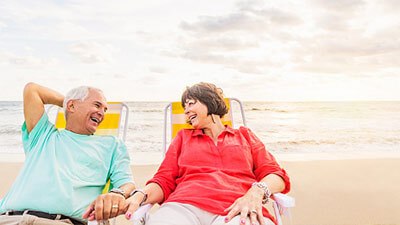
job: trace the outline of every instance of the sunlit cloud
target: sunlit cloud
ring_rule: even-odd
[[[155,73],[164,74],[168,72],[169,70],[167,68],[160,66],[150,66],[149,71]]]
[[[232,94],[247,100],[312,100],[391,99],[400,99],[400,95],[394,84],[399,84],[400,70],[400,7],[397,0],[338,0],[273,1],[255,0],[237,1],[225,0],[217,1],[205,0],[200,3],[193,0],[188,0],[184,3],[173,0],[169,1],[151,0],[144,2],[107,1],[101,0],[94,3],[90,1],[4,1],[0,3],[0,70],[16,79],[7,78],[7,82],[0,82],[0,88],[6,90],[0,100],[20,98],[9,86],[23,87],[24,82],[33,81],[62,89],[70,86],[86,84],[105,88],[112,98],[145,99],[158,100],[176,97],[185,86],[201,81],[215,82]],[[118,88],[112,88],[110,84],[118,84]],[[168,95],[155,93],[155,89]]]
[[[113,60],[112,54],[115,50],[112,45],[106,44],[102,44],[94,42],[81,42],[79,43],[73,44],[68,48],[69,52],[74,56],[80,59],[81,62],[86,63],[96,63],[109,62]]]
[[[39,68],[51,66],[52,67],[58,65],[58,60],[53,58],[41,58],[31,55],[16,55],[12,53],[2,52],[0,52],[0,64],[7,65],[9,65],[21,68]]]

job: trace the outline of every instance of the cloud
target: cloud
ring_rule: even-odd
[[[0,50],[0,65],[9,65],[24,68],[39,68],[44,67],[55,66],[59,64],[58,60],[54,58],[41,58],[36,56],[30,55],[17,55],[13,53],[5,52],[1,52]]]
[[[85,42],[81,42],[70,45],[68,49],[69,53],[75,57],[77,57],[82,63],[86,63],[90,64],[95,63],[104,63],[111,62],[113,58],[111,53],[115,52],[115,48],[112,46],[108,44],[102,44],[95,42],[83,41]]]
[[[338,13],[345,13],[357,11],[366,5],[364,0],[337,0],[333,1],[329,0],[313,0],[310,2],[322,9],[324,9],[331,12]]]
[[[56,37],[60,40],[80,40],[89,38],[95,36],[90,32],[85,28],[85,27],[74,22],[68,21],[62,21],[53,26],[57,29],[52,30],[49,35]],[[42,29],[46,30],[46,26]]]
[[[371,1],[367,2],[360,0],[340,0],[336,1],[324,0],[310,0],[305,3],[292,2],[293,6],[286,2],[269,2],[254,0],[238,2],[236,10],[226,14],[217,16],[202,16],[191,22],[183,21],[179,27],[185,32],[178,44],[180,50],[179,57],[199,63],[219,65],[224,68],[233,69],[241,73],[256,74],[268,74],[272,72],[280,72],[291,73],[302,72],[320,74],[337,74],[346,73],[350,76],[375,73],[383,70],[385,66],[395,67],[400,49],[400,40],[392,37],[400,35],[399,29],[393,29],[400,26],[400,20],[386,19],[384,14],[376,12],[377,16],[372,18],[368,15],[375,15],[371,8]],[[171,54],[172,58],[177,55]]]
[[[168,73],[169,71],[168,69],[162,66],[150,66],[149,69],[149,71],[153,73],[164,74]]]
[[[392,13],[399,13],[400,9],[400,5],[398,0],[387,0],[383,1],[377,1],[378,4],[381,5],[384,10]]]
[[[242,39],[239,37],[235,38],[231,37],[205,37],[200,39],[185,40],[188,42],[182,44],[183,49],[190,49],[193,51],[224,51],[228,52],[231,51],[235,51],[247,49],[256,48],[260,46],[257,40],[251,40],[250,38],[246,39]]]
[[[200,32],[204,34],[207,33],[243,32],[263,33],[266,32],[272,28],[278,26],[294,26],[299,24],[302,22],[300,18],[294,14],[289,12],[274,8],[256,8],[251,5],[243,6],[237,11],[224,16],[203,16],[199,17],[197,22],[193,22],[191,23],[183,21],[180,26],[183,30],[191,32],[197,32],[196,35]]]
[[[247,13],[252,13],[256,18],[260,20],[265,20],[269,22],[267,24],[277,26],[275,25],[284,26],[295,26],[300,24],[303,22],[300,17],[293,13],[281,10],[282,9],[272,8],[260,8],[262,9],[252,7],[250,8],[244,8],[243,7],[242,12]]]
[[[8,25],[4,22],[0,21],[0,30],[6,28],[7,26]]]
[[[257,74],[263,74],[269,71],[268,67],[276,63],[265,59],[250,59],[242,57],[236,56],[227,56],[223,54],[218,54],[202,52],[201,53],[194,51],[189,51],[184,53],[179,57],[199,63],[201,63],[221,65],[229,69],[233,69],[237,71],[242,73]]]
[[[282,59],[281,53],[274,53],[278,50],[273,45],[283,45],[282,41],[289,41],[295,39],[296,32],[291,33],[291,30],[302,24],[303,20],[289,9],[282,10],[281,8],[265,4],[264,1],[249,1],[248,3],[240,2],[237,6],[236,10],[225,15],[213,16],[204,16],[198,17],[196,21],[192,22],[182,21],[179,27],[185,32],[178,44],[182,54],[179,55],[183,58],[202,63],[221,65],[225,68],[233,69],[240,72],[247,73],[261,74],[270,71],[271,66],[275,67],[283,64],[275,59]],[[285,43],[281,48],[285,49],[292,44]]]
[[[299,40],[299,43],[303,43],[292,50],[297,65],[295,68],[302,72],[327,73],[363,74],[378,73],[386,67],[397,67],[399,62],[400,48],[400,39],[392,39],[398,32],[390,31],[391,34],[385,35],[384,32],[371,36],[363,35],[361,30],[352,30],[344,34],[340,32],[316,36]]]
[[[142,76],[136,79],[138,83],[145,85],[154,86],[152,85],[157,85],[160,81],[156,77],[148,75],[144,75],[146,76]]]
[[[389,83],[398,81],[400,60],[400,24],[399,13],[400,5],[397,0],[338,0],[270,1],[260,0],[218,1],[204,0],[200,4],[193,0],[182,2],[174,1],[151,0],[144,2],[107,1],[103,0],[96,1],[95,8],[92,1],[33,1],[24,0],[20,1],[1,1],[0,6],[0,64],[1,70],[16,77],[20,74],[29,74],[29,78],[51,81],[58,79],[54,84],[99,84],[105,87],[111,82],[123,83],[135,98],[140,94],[137,88],[132,89],[132,84],[137,85],[142,92],[151,93],[142,98],[165,99],[166,95],[158,96],[150,92],[156,87],[170,94],[178,87],[203,80],[220,83],[230,87],[235,83],[243,84],[231,89],[235,91],[246,92],[246,100],[262,96],[266,89],[278,92],[274,95],[267,95],[264,99],[279,97],[292,94],[307,98],[312,95],[302,95],[301,82],[309,82],[334,90],[334,86],[325,84],[339,80],[356,83],[358,79],[377,79],[384,76]],[[110,88],[112,92],[123,92],[119,89]],[[124,92],[118,96],[129,96]],[[97,78],[103,73],[101,81]]]
[[[250,31],[254,31],[258,29],[260,24],[256,24],[254,20],[250,16],[240,13],[233,13],[229,15],[224,17],[205,16],[199,17],[199,21],[194,23],[182,22],[180,27],[184,30],[189,31],[195,32],[210,33],[218,33],[230,31],[245,30]],[[257,21],[263,23],[265,22],[259,21]]]

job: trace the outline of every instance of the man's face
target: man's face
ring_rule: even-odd
[[[99,125],[102,121],[104,119],[104,115],[107,110],[107,104],[105,98],[102,93],[96,90],[90,89],[87,98],[83,101],[77,100],[73,100],[73,106],[72,113],[70,113],[70,117],[71,123],[74,127],[70,127],[73,132],[81,134],[85,134],[90,135],[94,133]]]

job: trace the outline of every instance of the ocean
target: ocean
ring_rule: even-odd
[[[244,102],[244,110],[246,115],[247,125],[262,141],[271,153],[336,153],[340,152],[361,153],[375,152],[390,153],[400,153],[400,102]],[[134,154],[140,152],[162,152],[163,112],[166,102],[126,102],[130,110],[126,143],[129,153]],[[22,153],[21,132],[21,127],[23,120],[22,102],[0,101],[0,153]],[[238,111],[238,105],[233,105],[234,111]],[[236,124],[241,124],[242,120],[237,120]]]

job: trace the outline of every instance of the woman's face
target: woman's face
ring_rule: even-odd
[[[199,101],[192,99],[187,99],[184,105],[186,121],[190,124],[196,129],[201,129],[207,127],[207,126],[211,121],[212,123],[211,117],[207,116],[208,111],[207,106],[202,103]]]

